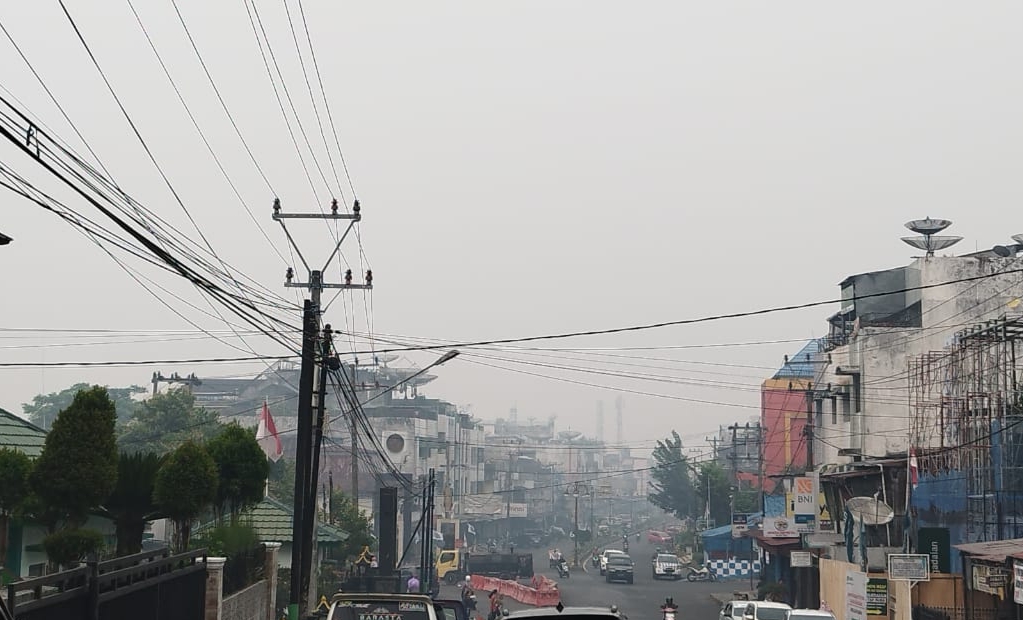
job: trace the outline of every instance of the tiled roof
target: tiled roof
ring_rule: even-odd
[[[292,543],[292,508],[270,497],[265,497],[261,502],[251,509],[242,513],[239,520],[252,526],[261,542],[269,542]],[[324,524],[318,524],[317,533],[317,542],[326,544],[343,542],[349,538],[349,534],[340,528]],[[214,525],[210,523],[200,527],[199,532],[210,528]]]
[[[42,451],[46,435],[46,431],[23,419],[5,410],[0,409],[0,448],[8,448],[20,451],[32,458],[38,457]]]

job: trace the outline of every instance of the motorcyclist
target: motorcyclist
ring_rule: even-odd
[[[475,592],[468,582],[463,585],[461,595],[461,599],[463,603],[468,611],[475,611],[477,607],[477,601]]]
[[[569,570],[567,561],[564,557],[558,558],[557,568],[559,575],[564,576],[568,574]]]

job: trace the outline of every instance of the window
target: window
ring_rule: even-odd
[[[851,421],[851,415],[852,411],[851,400],[848,394],[842,396],[841,400],[841,404],[843,416],[843,422],[847,422]]]
[[[838,423],[838,410],[837,399],[834,395],[830,397],[831,405],[831,422],[833,425]]]
[[[29,577],[39,577],[45,574],[46,563],[39,563],[35,564],[29,565],[28,569]]]
[[[453,561],[455,556],[454,552],[444,552],[440,555],[439,562],[442,563],[449,563]]]

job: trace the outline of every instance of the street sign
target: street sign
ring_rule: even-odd
[[[930,556],[926,554],[888,554],[888,567],[889,579],[893,580],[914,581],[929,581]]]
[[[806,551],[792,551],[790,555],[790,567],[813,567],[812,552]]]
[[[736,539],[743,537],[748,530],[748,515],[744,514],[732,514],[732,537]]]

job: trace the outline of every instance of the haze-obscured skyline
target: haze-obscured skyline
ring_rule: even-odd
[[[346,257],[355,270],[374,269],[374,293],[344,295],[326,313],[334,327],[405,343],[417,338],[469,341],[580,331],[722,314],[838,297],[837,283],[848,275],[907,264],[916,251],[899,241],[905,221],[928,216],[952,219],[960,253],[991,247],[1020,232],[1023,82],[1017,76],[1023,57],[1023,7],[1013,3],[860,5],[697,3],[334,3],[304,0],[310,31],[344,156],[362,206],[361,241],[366,260],[346,241]],[[69,8],[127,111],[218,256],[271,291],[296,300],[282,285],[286,266],[298,267],[270,213],[275,195],[292,212],[326,208],[334,181],[330,170],[305,175],[263,64],[244,3],[179,1],[178,6],[236,122],[272,186],[263,183],[217,101],[169,1],[134,5],[185,99],[250,211],[251,218],[222,176],[170,87],[126,1]],[[620,392],[626,401],[625,439],[645,446],[674,429],[689,437],[759,413],[759,384],[809,337],[822,336],[833,306],[690,326],[522,345],[557,351],[463,350],[425,390],[492,420],[516,407],[520,418],[558,416],[558,426],[593,434],[597,400],[605,401],[606,436],[614,438],[613,400]],[[283,347],[256,334],[239,339],[191,288],[170,274],[142,271],[195,307],[128,275],[97,246],[40,208],[4,190],[0,230],[16,239],[1,250],[3,305],[0,362],[196,359],[285,354]],[[56,2],[20,3],[0,10],[0,19],[124,190],[191,237],[198,237],[118,109]],[[215,376],[260,372],[257,363],[88,368],[0,369],[0,406],[17,414],[31,397],[82,381],[115,385],[146,384],[153,370]],[[280,4],[259,3],[260,15],[314,151],[323,147],[286,13]],[[0,37],[0,84],[77,150],[85,150],[5,37]],[[6,142],[0,160],[90,214],[95,214]],[[296,227],[303,252],[318,264],[331,252],[330,234],[321,226]],[[136,331],[150,334],[17,333],[26,328]],[[155,297],[228,343],[204,335]],[[410,352],[408,360],[426,366],[437,354]],[[338,342],[342,350],[369,348],[365,341]]]

